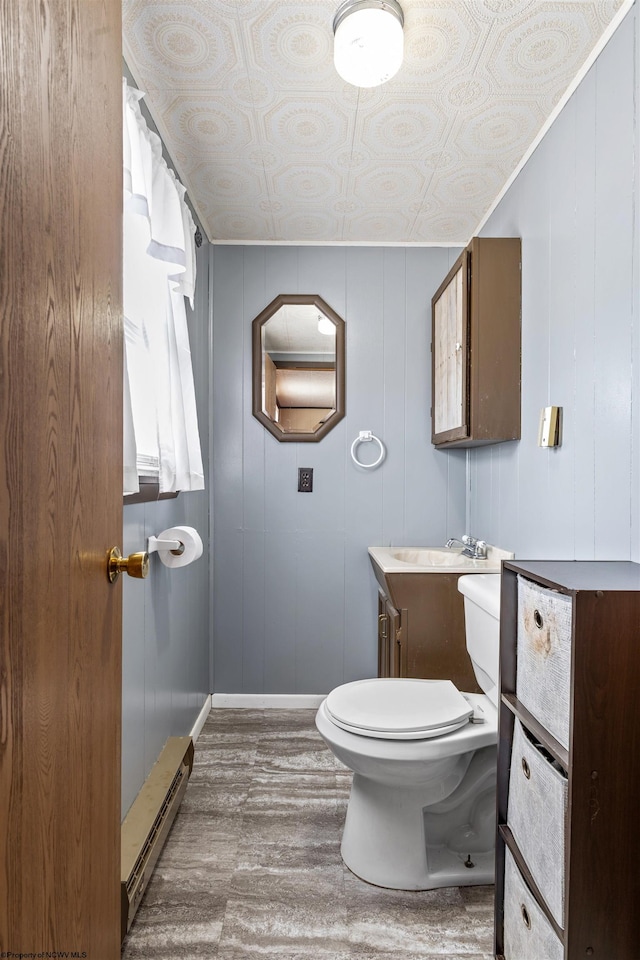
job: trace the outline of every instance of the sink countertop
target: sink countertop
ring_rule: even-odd
[[[403,546],[373,547],[368,548],[369,555],[382,572],[388,574],[415,573],[463,573],[500,572],[502,560],[514,559],[514,553],[488,544],[488,555],[486,560],[477,560],[462,556],[462,548],[431,547],[407,547]],[[404,553],[405,559],[401,558]]]

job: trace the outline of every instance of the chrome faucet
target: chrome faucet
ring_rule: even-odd
[[[446,543],[446,548],[451,548],[456,541],[463,546],[462,555],[474,559],[487,559],[487,542],[477,539],[468,535],[463,535],[461,539],[455,538],[450,538]]]

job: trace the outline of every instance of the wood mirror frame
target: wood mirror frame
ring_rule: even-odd
[[[253,398],[252,413],[279,442],[318,442],[345,416],[345,322],[319,295],[290,295],[280,294],[254,319],[252,326]],[[320,407],[317,401],[309,405],[311,411],[317,406],[319,419],[313,429],[308,429],[285,426],[277,419],[280,409],[277,404],[276,389],[276,379],[277,369],[264,347],[264,327],[281,309],[297,305],[306,308],[304,322],[309,323],[313,318],[309,317],[310,310],[318,312],[318,322],[323,315],[335,326],[335,347],[333,364],[301,360],[298,352],[292,351],[293,359],[287,362],[281,360],[280,367],[298,373],[301,369],[321,375],[328,369],[334,369],[333,401],[328,409]],[[271,416],[266,407],[272,403],[264,398],[266,389],[270,391],[276,416]],[[267,383],[268,375],[267,362],[274,373],[270,388]]]

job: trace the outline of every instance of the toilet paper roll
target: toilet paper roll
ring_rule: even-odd
[[[186,566],[199,558],[203,551],[203,544],[200,536],[194,528],[187,526],[176,526],[162,531],[158,536],[159,540],[179,540],[184,548],[180,553],[169,550],[158,550],[158,554],[162,563],[167,567],[174,568]]]

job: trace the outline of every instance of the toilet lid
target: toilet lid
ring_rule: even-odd
[[[333,721],[342,728],[359,735],[388,739],[415,739],[436,737],[457,729],[466,723],[473,712],[471,706],[450,680],[432,680],[384,678],[357,681],[339,686],[330,693],[326,700],[326,709]]]

